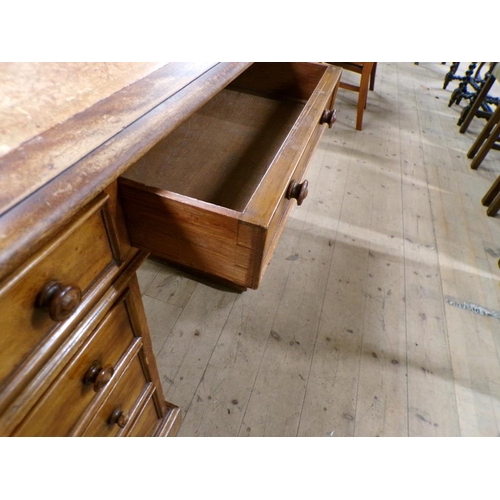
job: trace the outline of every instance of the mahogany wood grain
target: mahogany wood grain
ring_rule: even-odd
[[[120,427],[118,418],[116,419],[117,412],[120,411],[122,415],[127,416],[133,409],[142,391],[148,382],[144,375],[141,362],[138,357],[134,357],[118,382],[116,386],[109,396],[104,402],[90,425],[85,431],[84,435],[89,436],[100,436],[104,437],[118,434],[121,428],[125,427],[128,421],[124,422],[125,418],[120,422],[124,427]]]
[[[166,260],[175,262],[183,266],[200,270],[243,285],[248,279],[248,262],[251,258],[251,244],[237,244],[239,231],[239,213],[225,208],[173,194],[169,192],[143,187],[124,179],[120,186],[129,228],[130,238],[134,245]],[[249,238],[254,240],[255,236],[250,233]]]
[[[155,429],[156,424],[157,426],[158,418],[157,413],[154,404],[151,399],[143,409],[138,419],[134,425],[128,437],[147,437],[152,435],[151,429]]]
[[[117,437],[174,437],[178,434],[182,421],[182,417],[180,409],[176,406],[168,402],[165,402],[165,410],[163,419],[159,419],[158,408],[156,400],[161,398],[156,387],[152,384],[148,384],[142,392],[134,407],[129,414],[129,420],[126,426],[118,432]]]
[[[271,220],[265,224],[266,228],[262,236],[263,240],[261,253],[256,258],[256,263],[255,274],[261,281],[265,271],[271,259],[282,232],[284,229],[286,220],[294,204],[284,195],[281,200],[272,216]],[[309,163],[323,132],[323,127],[316,127],[313,132],[313,136],[309,140],[308,144],[298,162],[294,171],[289,177],[294,177],[289,182],[287,190],[292,182],[297,180],[302,181],[307,170]]]
[[[181,426],[182,420],[182,416],[180,408],[166,401],[166,415],[157,427],[154,434],[155,437],[175,437],[179,432]]]
[[[118,180],[132,244],[168,261],[229,281],[240,287],[257,288],[262,275],[263,255],[274,239],[289,209],[286,194],[292,181],[300,181],[325,125],[321,125],[323,113],[331,106],[341,73],[340,69],[318,64],[277,64],[276,79],[271,76],[273,65],[253,65],[236,79],[229,89],[222,91],[163,141],[153,148]]]
[[[106,365],[116,369],[116,365],[131,344],[134,338],[134,333],[130,325],[126,306],[123,299],[117,303],[63,372],[59,378],[50,388],[16,431],[15,435],[32,436],[63,436],[67,435],[84,410],[89,404],[111,380],[113,376],[113,371],[106,370],[109,377],[99,383],[98,376],[89,380],[88,372],[97,361],[102,370]]]
[[[140,336],[142,341],[142,348],[139,357],[141,361],[143,370],[147,379],[152,382],[155,389],[153,399],[159,416],[164,419],[168,419],[168,404],[165,400],[161,390],[162,386],[156,363],[152,345],[151,337],[143,303],[142,304],[141,293],[137,277],[135,274],[129,281],[129,287],[131,292],[127,302],[127,309],[130,322],[136,336]],[[180,425],[182,418],[179,412],[177,425]]]
[[[146,252],[137,252],[134,256],[120,271],[118,275],[110,273],[92,287],[87,303],[82,305],[82,311],[88,311],[87,317],[67,320],[62,326],[49,336],[39,348],[35,349],[5,381],[0,390],[0,435],[5,436],[11,434],[43,395],[58,378],[60,374],[99,324],[106,316],[113,305],[128,286],[138,268],[147,256]],[[91,310],[91,304],[95,304]]]
[[[136,251],[131,245],[129,240],[122,207],[119,201],[117,182],[114,182],[105,187],[104,191],[109,197],[107,208],[103,213],[106,225],[108,228],[108,234],[110,245],[117,260],[123,262],[129,260]]]
[[[12,372],[2,385],[0,389],[0,436],[10,435],[57,378],[62,371],[103,319],[116,301],[127,287],[138,268],[147,256],[147,253],[136,251],[131,259],[121,267],[118,276],[115,271],[108,273],[92,286],[79,314],[62,323],[61,327],[49,335],[42,345],[31,352],[16,370]],[[89,313],[82,320],[79,316],[86,311]]]

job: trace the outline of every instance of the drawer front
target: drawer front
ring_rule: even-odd
[[[154,401],[151,397],[147,402],[145,406],[141,409],[139,414],[128,436],[133,437],[147,437],[152,436],[159,422],[159,418]]]
[[[90,291],[104,274],[112,272],[119,267],[112,246],[114,235],[110,233],[106,215],[108,197],[102,196],[81,214],[75,218],[71,224],[42,249],[19,271],[0,286],[0,318],[2,335],[0,337],[0,383],[47,335],[68,324],[75,317],[76,313],[80,314]]]
[[[317,126],[296,168],[291,177],[291,181],[288,185],[287,189],[280,199],[270,222],[263,235],[264,242],[263,247],[262,260],[260,258],[261,266],[256,275],[261,277],[273,253],[282,231],[291,208],[297,204],[295,199],[287,198],[287,193],[292,183],[296,182],[303,185],[304,181],[308,181],[305,177],[308,165],[324,130],[324,126]]]
[[[120,360],[134,340],[134,332],[130,323],[126,300],[119,300],[76,355],[15,432],[19,436],[66,436],[90,403],[104,391],[108,384],[113,384]]]
[[[284,184],[277,190],[282,196],[270,196],[265,202],[269,216],[267,222],[263,217],[258,225],[253,220],[254,216],[248,217],[249,221],[245,215],[241,218],[238,234],[236,260],[238,269],[247,269],[246,280],[247,286],[251,288],[257,288],[262,278],[283,230],[292,207],[297,204],[296,200],[289,196],[289,189],[292,185],[307,186],[305,177],[308,165],[325,128],[318,124],[295,168],[289,178],[288,184]]]
[[[187,199],[173,193],[159,192],[142,187],[124,178],[120,185],[131,240],[134,245],[163,259],[206,274],[220,277],[236,283],[246,283],[247,269],[235,269],[234,263],[240,214],[225,208],[215,207],[207,203]]]
[[[95,417],[83,435],[87,436],[104,437],[117,435],[127,424],[130,413],[134,411],[137,400],[148,384],[139,355],[133,358],[133,359],[109,396],[99,409]]]

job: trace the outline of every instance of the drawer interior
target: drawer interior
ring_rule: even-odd
[[[137,161],[118,181],[131,244],[164,260],[218,278],[242,288],[257,288],[292,205],[293,196],[287,194],[292,183],[302,182],[308,161],[324,129],[323,113],[332,106],[339,73],[336,77],[328,66],[314,63],[254,63],[207,103]]]
[[[255,63],[247,70],[138,161],[123,177],[151,187],[171,192],[237,211],[243,211],[278,153],[326,69],[321,65],[302,63]]]

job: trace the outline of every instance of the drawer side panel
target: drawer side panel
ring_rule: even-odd
[[[252,250],[245,245],[238,245],[239,213],[200,203],[192,199],[184,199],[164,191],[156,191],[124,179],[120,179],[120,190],[130,238],[132,245],[148,251],[157,257],[198,271],[204,274],[213,275],[246,287],[251,272]]]

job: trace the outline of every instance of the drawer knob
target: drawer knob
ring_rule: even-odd
[[[129,420],[129,415],[123,412],[124,411],[120,408],[116,408],[112,413],[110,418],[109,421],[110,424],[115,424],[119,426],[120,428],[124,428],[128,422]]]
[[[83,380],[84,384],[89,385],[93,384],[94,391],[97,392],[101,390],[110,380],[114,373],[114,369],[111,365],[107,365],[103,368],[99,361],[94,361],[89,368],[86,373]]]
[[[309,181],[305,180],[301,183],[299,183],[294,180],[293,179],[288,188],[286,195],[286,199],[297,199],[297,205],[301,205],[304,200],[308,194],[308,182]]]
[[[320,124],[324,124],[324,123],[328,124],[328,128],[331,128],[335,122],[337,118],[337,110],[330,110],[326,109],[328,110],[324,110],[320,120]]]
[[[65,285],[59,281],[53,280],[44,285],[37,297],[36,306],[48,312],[52,320],[59,322],[66,319],[77,309],[81,302],[81,291],[77,286],[71,285]]]

